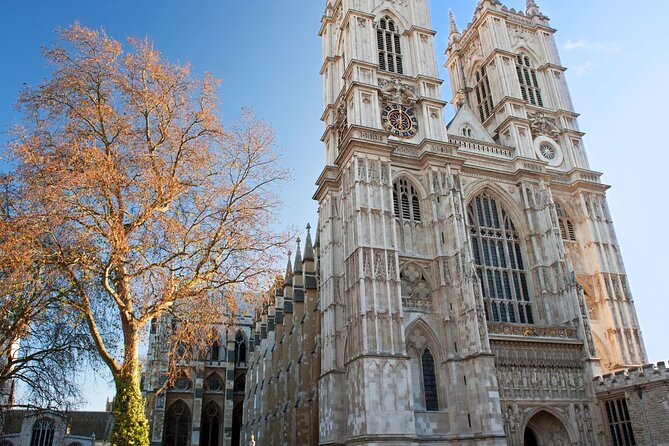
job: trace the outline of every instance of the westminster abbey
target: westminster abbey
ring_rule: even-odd
[[[646,352],[609,210],[601,174],[590,168],[550,21],[533,0],[524,11],[512,10],[496,0],[479,0],[469,26],[459,30],[452,15],[446,58],[455,117],[446,125],[438,60],[427,0],[327,0],[320,30],[323,44],[324,135],[325,162],[313,198],[319,202],[319,221],[298,244],[284,276],[267,295],[263,309],[222,340],[224,351],[195,374],[187,397],[169,393],[154,410],[153,444],[181,445],[175,425],[183,413],[183,445],[477,445],[643,445],[652,420],[637,426],[635,404],[653,401],[625,385],[662,382],[667,393],[666,365],[647,366]],[[659,411],[658,426],[669,426],[669,411]],[[212,421],[218,423],[214,443]]]

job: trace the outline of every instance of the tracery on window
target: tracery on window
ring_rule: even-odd
[[[247,359],[247,353],[246,338],[242,332],[238,331],[236,335],[235,342],[235,365],[239,367],[246,367]]]
[[[54,420],[47,418],[39,418],[33,425],[30,446],[52,446],[53,444],[55,429],[55,424]]]
[[[558,218],[558,223],[562,239],[566,241],[576,241],[575,228],[571,220],[562,209],[559,203],[556,203],[556,211]]]
[[[181,401],[176,401],[169,409],[166,418],[163,445],[166,446],[187,446],[190,432],[190,410],[186,404]]]
[[[543,107],[543,101],[537,77],[537,72],[532,66],[532,64],[528,56],[523,53],[519,53],[516,58],[516,69],[522,96],[524,100],[533,105]]]
[[[215,373],[213,373],[207,378],[206,385],[206,389],[211,392],[217,392],[222,390],[222,381],[220,377]]]
[[[476,84],[474,90],[476,96],[479,115],[482,122],[486,121],[491,115],[494,108],[494,104],[488,75],[484,66],[481,66],[475,73]]]
[[[416,264],[409,263],[400,271],[401,289],[402,300],[405,308],[417,310],[428,310],[432,308],[432,294],[429,283],[423,271]]]
[[[390,17],[386,16],[379,20],[377,27],[377,42],[379,62],[379,68],[382,70],[396,73],[403,74],[403,67],[401,45],[401,36],[394,21]]]
[[[409,184],[407,180],[401,179],[393,184],[393,198],[394,214],[396,218],[399,218],[404,221],[419,222],[421,221],[420,203],[419,197],[413,186]]]
[[[486,316],[488,321],[535,324],[531,305],[524,259],[519,234],[506,210],[488,193],[483,193],[472,200],[468,207],[467,216],[473,256],[485,303]]]
[[[221,414],[218,405],[213,401],[208,404],[205,407],[202,414],[202,424],[200,440],[200,446],[219,446],[219,438],[221,427]]]

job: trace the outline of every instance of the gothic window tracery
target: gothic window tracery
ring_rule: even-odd
[[[235,342],[235,365],[239,367],[245,367],[247,362],[247,353],[246,338],[242,332],[238,331],[236,335]]]
[[[571,220],[562,209],[559,203],[556,203],[556,211],[558,218],[558,223],[562,239],[566,241],[576,241],[576,237],[575,230],[573,223]]]
[[[394,21],[390,17],[386,16],[379,20],[377,27],[377,42],[379,62],[379,68],[382,70],[396,73],[403,74],[403,68],[401,44],[401,36]]]
[[[401,289],[402,300],[404,307],[408,309],[425,310],[431,309],[431,291],[429,283],[425,274],[417,265],[409,263],[400,271]]]
[[[204,408],[202,416],[202,425],[200,443],[201,446],[219,446],[219,436],[221,424],[221,417],[218,405],[212,401]]]
[[[30,446],[52,446],[53,444],[55,429],[55,422],[51,419],[45,418],[41,418],[36,420],[33,426]]]
[[[414,222],[420,222],[421,220],[420,203],[418,195],[412,184],[411,186],[406,179],[401,179],[393,184],[393,197],[394,213],[396,218],[400,218],[400,220]]]
[[[522,97],[524,100],[533,105],[543,107],[543,101],[537,75],[536,69],[534,69],[531,61],[528,56],[521,52],[516,57],[516,71],[520,86]]]
[[[494,104],[488,75],[484,66],[481,66],[475,73],[475,78],[476,84],[474,90],[476,96],[478,109],[481,122],[486,121],[491,115],[494,108]]]
[[[472,247],[472,252],[486,307],[486,316],[489,321],[534,324],[534,317],[530,300],[525,262],[519,234],[506,210],[489,193],[483,193],[472,200],[469,205],[467,215]]]
[[[420,198],[418,192],[408,180],[404,179],[399,179],[394,182],[393,187],[393,211],[396,221],[401,251],[412,255],[418,253],[418,249],[417,244],[420,240],[417,234],[421,225],[421,213]]]
[[[187,446],[190,432],[190,410],[183,401],[176,401],[169,409],[166,418],[165,425],[165,429],[163,445],[168,446]]]

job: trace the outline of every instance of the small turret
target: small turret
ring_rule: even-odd
[[[461,36],[461,35],[456,24],[454,15],[452,11],[453,10],[449,10],[450,30],[449,38],[449,42],[451,45],[456,42],[460,40]]]

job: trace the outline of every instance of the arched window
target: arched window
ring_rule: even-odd
[[[208,359],[211,361],[219,361],[220,355],[220,345],[218,341],[219,340],[215,340],[211,346],[210,346],[208,354]]]
[[[473,255],[486,306],[486,316],[488,320],[499,322],[524,323],[534,324],[534,322],[526,276],[525,266],[518,233],[508,213],[496,200],[487,193],[483,193],[470,202],[467,215]]]
[[[464,125],[461,130],[462,136],[470,138],[474,137],[473,136],[473,132],[471,128],[467,125]]]
[[[206,390],[212,392],[219,392],[223,390],[222,380],[221,379],[216,373],[213,373],[207,378],[206,383]]]
[[[483,122],[490,117],[494,108],[494,102],[492,97],[489,79],[485,67],[481,66],[475,73],[476,84],[474,89],[477,101],[477,104],[481,121]]]
[[[524,100],[533,105],[543,107],[543,102],[536,71],[532,66],[530,59],[524,53],[519,53],[516,58],[516,69],[521,91],[522,97]]]
[[[403,69],[401,45],[401,38],[394,21],[388,16],[381,18],[377,27],[377,39],[379,63],[379,68],[382,70],[396,73],[403,74]]]
[[[425,407],[427,411],[439,411],[437,386],[434,359],[429,349],[426,347],[421,357],[423,383],[423,391],[425,399]]]
[[[166,418],[163,446],[187,446],[190,434],[190,411],[187,405],[181,401],[176,401],[169,409]]]
[[[221,425],[221,419],[219,407],[216,403],[212,401],[204,408],[202,415],[202,426],[200,440],[200,446],[219,446]]]
[[[52,446],[53,444],[55,428],[55,422],[51,419],[45,418],[41,418],[36,420],[33,426],[30,446]]]
[[[409,185],[408,181],[404,179],[400,179],[399,181],[394,183],[393,197],[394,215],[404,221],[421,222],[420,203],[418,195],[413,186]]]
[[[247,359],[247,354],[246,339],[244,335],[241,331],[238,331],[236,335],[235,342],[235,365],[237,366],[246,367]]]
[[[575,229],[571,219],[569,219],[562,209],[559,203],[556,203],[556,211],[558,218],[558,222],[561,235],[562,239],[566,241],[576,241]]]
[[[233,390],[236,393],[244,393],[245,391],[245,381],[246,383],[245,377],[246,377],[245,373],[241,373],[234,381]]]

